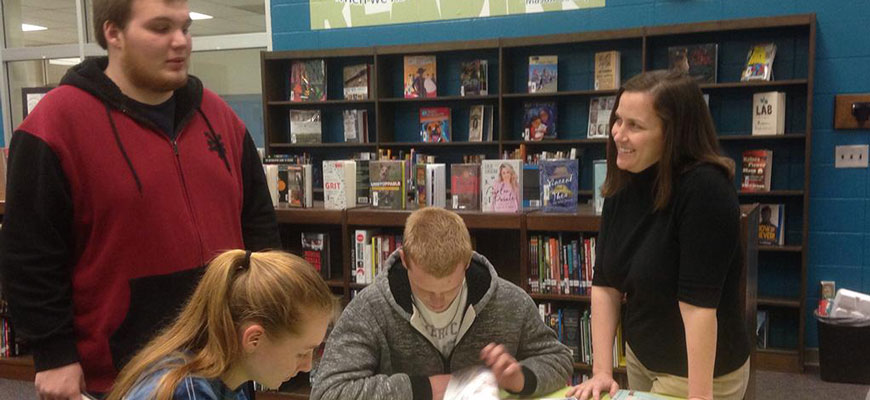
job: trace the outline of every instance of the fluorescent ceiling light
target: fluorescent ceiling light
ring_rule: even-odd
[[[35,25],[23,23],[22,22],[21,27],[22,31],[26,32],[31,31],[39,31],[46,30],[49,28],[42,26]]]
[[[61,58],[51,59],[49,60],[49,64],[55,65],[66,66],[71,66],[79,64],[81,61],[81,59],[77,57],[73,57],[75,58]]]
[[[191,11],[189,14],[191,20],[202,20],[211,19],[214,17],[213,16],[205,14],[195,12]]]

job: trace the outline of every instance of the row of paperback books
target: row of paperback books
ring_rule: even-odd
[[[557,236],[541,235],[532,235],[529,240],[529,287],[531,293],[586,295],[590,294],[595,254],[596,237],[588,237],[567,241],[560,232]]]
[[[351,252],[353,269],[351,281],[360,284],[371,284],[378,273],[386,268],[386,262],[388,258],[397,248],[401,247],[403,239],[401,235],[381,234],[378,230],[370,229],[364,229],[354,231],[354,246]]]
[[[582,314],[575,308],[558,308],[550,303],[542,303],[538,305],[540,316],[546,325],[554,330],[559,341],[566,345],[571,351],[574,362],[591,365],[593,361],[592,346],[591,315],[588,309],[584,310]],[[625,367],[625,351],[621,325],[619,325],[614,340],[612,359],[614,368]]]

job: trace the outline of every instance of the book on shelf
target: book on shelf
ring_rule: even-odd
[[[326,64],[324,59],[311,59],[309,60],[295,60],[291,62],[290,93],[290,102],[325,101],[327,91],[326,84]]]
[[[365,254],[365,247],[367,243],[370,243],[371,238],[376,232],[375,230],[367,229],[361,229],[354,232],[354,246],[352,254],[352,262],[351,281],[360,284],[371,283],[366,281],[367,275],[365,272],[367,268],[370,270],[371,261],[370,257],[367,258]]]
[[[545,212],[576,212],[578,203],[579,173],[579,162],[575,159],[563,159],[559,160],[540,160],[540,180],[542,207]]]
[[[768,347],[769,325],[768,314],[766,310],[757,310],[756,317],[756,337],[757,341],[756,344],[757,348],[764,349]]]
[[[523,136],[525,140],[536,141],[540,141],[544,139],[555,139],[557,136],[557,106],[555,102],[540,102],[536,103],[524,103],[523,124]]]
[[[290,110],[290,125],[291,143],[296,144],[318,144],[322,142],[321,110]]]
[[[356,204],[356,162],[352,160],[325,160],[322,162],[323,174],[324,204],[325,209],[343,209],[351,207]]]
[[[342,110],[344,137],[345,142],[350,143],[368,143],[368,114],[367,110]]]
[[[369,205],[371,201],[370,184],[369,170],[370,164],[370,159],[356,159],[356,205]]]
[[[741,81],[751,81],[756,80],[769,81],[773,79],[773,74],[772,65],[774,61],[777,49],[776,43],[771,42],[754,44],[749,50],[747,55],[745,67],[741,75]]]
[[[461,63],[460,84],[460,96],[488,95],[488,74],[487,70],[488,64],[487,60],[474,60]]]
[[[417,207],[422,208],[426,206],[428,202],[427,193],[428,188],[426,183],[427,179],[426,163],[418,163],[413,166],[413,182],[414,186],[411,191],[414,193],[415,200]]]
[[[480,164],[451,164],[451,190],[452,208],[455,210],[478,210],[480,207]]]
[[[616,96],[591,97],[589,108],[589,125],[587,134],[587,138],[607,138],[609,135],[609,126],[611,114],[615,105]]]
[[[785,204],[761,204],[759,215],[758,240],[758,245],[773,245],[784,246],[785,221],[784,212]]]
[[[541,186],[540,184],[541,168],[537,163],[525,163],[523,166],[523,208],[539,208],[541,205]]]
[[[523,178],[522,173],[523,161],[519,159],[512,160],[483,160],[481,167],[481,210],[485,212],[519,212],[522,208],[522,198]]]
[[[493,141],[493,132],[494,110],[494,106],[490,105],[483,105],[483,141]]]
[[[278,164],[267,164],[264,162],[263,164],[264,174],[272,203],[273,207],[278,207],[279,194],[278,193]]]
[[[421,107],[419,112],[421,128],[420,133],[422,141],[432,143],[451,142],[451,109],[448,107]]]
[[[596,52],[594,58],[594,90],[615,90],[619,88],[621,84],[620,73],[620,51],[614,51]]]
[[[329,237],[328,233],[323,233],[301,232],[301,247],[304,259],[316,269],[320,273],[323,278],[327,280],[331,278],[330,258]]]
[[[303,165],[281,164],[278,167],[278,207],[303,208],[309,208],[313,206],[312,174],[312,165],[308,164]]]
[[[370,79],[372,66],[371,64],[357,64],[343,67],[343,95],[345,100],[365,100],[369,98],[371,91],[371,83]]]
[[[753,94],[752,135],[783,135],[785,131],[786,96],[785,92],[773,92],[761,92]]]
[[[404,56],[404,98],[428,98],[437,97],[436,68],[436,57],[433,55],[421,55],[417,56]]]
[[[469,116],[469,142],[480,142],[483,140],[484,122],[484,105],[475,105],[470,107]]]
[[[406,209],[406,195],[405,191],[406,179],[406,160],[374,160],[370,162],[370,182],[372,201],[372,206],[376,208],[391,209]]]
[[[742,153],[742,179],[741,190],[745,192],[763,192],[770,191],[773,156],[773,150],[759,149],[747,150]]]
[[[601,214],[603,210],[604,198],[601,192],[601,188],[606,178],[607,170],[607,163],[606,159],[593,160],[593,207],[596,214]]]
[[[558,56],[554,55],[547,56],[529,56],[528,84],[528,93],[553,93],[557,91],[558,75]]]
[[[423,206],[446,207],[446,165],[442,163],[437,163],[433,164],[423,164],[425,167],[425,183],[426,187],[425,192],[427,193],[425,205]]]
[[[717,83],[717,70],[718,44],[712,43],[704,44],[668,47],[669,69],[678,70],[684,72],[693,78],[699,83]]]

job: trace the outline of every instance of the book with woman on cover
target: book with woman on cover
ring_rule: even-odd
[[[437,97],[436,70],[436,58],[433,54],[429,56],[404,56],[404,98],[428,98]]]
[[[522,190],[523,186],[521,170],[524,161],[516,159],[509,160],[483,160],[481,168],[481,209],[485,212],[517,212],[522,210]]]
[[[556,127],[557,111],[557,107],[555,102],[545,102],[541,103],[524,103],[523,127],[524,126],[523,136],[526,140],[535,141],[540,141],[544,139],[555,139],[557,135]]]

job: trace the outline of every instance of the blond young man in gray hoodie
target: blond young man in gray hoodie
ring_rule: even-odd
[[[494,268],[486,258],[472,251],[469,232],[460,216],[453,212],[437,208],[424,208],[411,214],[406,223],[403,247],[392,254],[372,285],[363,290],[349,303],[328,339],[324,356],[314,374],[312,400],[360,399],[437,400],[442,398],[452,372],[474,365],[485,365],[493,371],[501,388],[511,393],[534,396],[549,393],[566,385],[573,371],[570,352],[543,323],[532,299],[522,289],[498,276]]]

